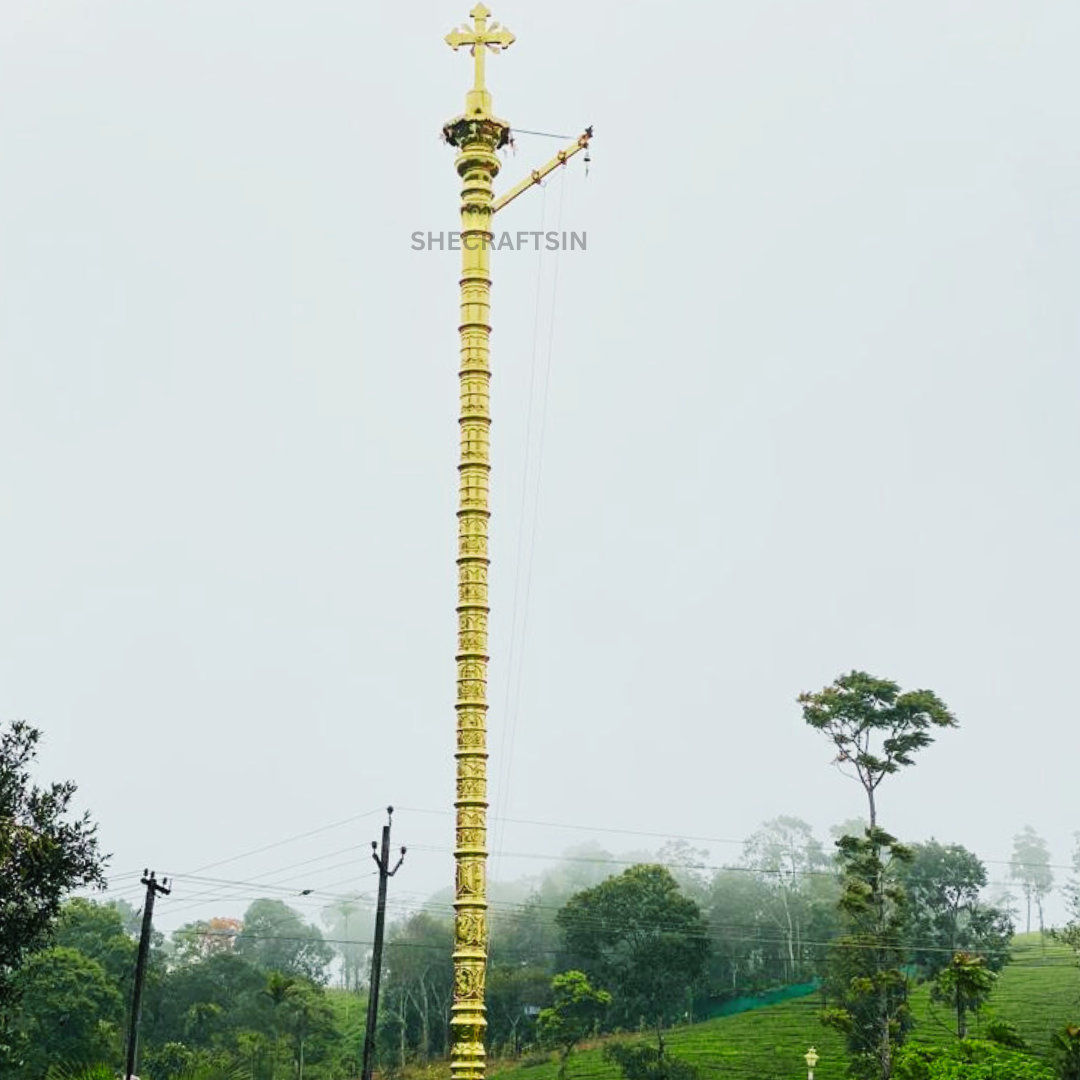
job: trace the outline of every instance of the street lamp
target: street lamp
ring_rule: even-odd
[[[805,1060],[808,1067],[808,1080],[813,1080],[813,1070],[819,1059],[819,1057],[814,1047],[811,1047],[805,1055]]]

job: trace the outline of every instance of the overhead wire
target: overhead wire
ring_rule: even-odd
[[[233,856],[203,865],[188,872],[193,874],[212,869],[281,847],[367,818],[379,812],[383,807],[378,807],[366,812],[348,817],[335,822],[252,849]]]
[[[361,856],[282,877],[284,872],[301,867],[307,868],[341,854],[363,850],[359,845],[351,845],[315,857],[294,862],[248,879],[223,879],[187,874],[171,875],[174,880],[191,881],[203,887],[192,896],[185,898],[183,908],[173,910],[187,910],[208,902],[215,902],[249,890],[294,895],[299,891],[291,882],[302,882],[309,887],[303,892],[326,895],[333,886],[317,882],[318,876],[348,866],[360,865],[366,861]],[[776,881],[795,881],[810,878],[834,878],[837,873],[836,867],[801,868],[722,864],[699,862],[692,865],[639,855],[628,857],[562,854],[528,851],[507,851],[503,847],[502,854],[507,857],[533,859],[550,862],[619,867],[638,865],[645,861],[674,871],[691,870],[748,874]],[[925,877],[909,874],[904,877],[908,884],[930,883],[967,885],[966,879],[944,879],[939,875]],[[412,850],[451,855],[452,848],[426,844],[413,844]],[[982,887],[1007,886],[1012,882],[989,879]],[[118,890],[111,890],[111,896],[118,896]],[[345,884],[356,879],[346,877]]]
[[[492,815],[491,820],[536,827],[593,833],[600,833],[666,840],[745,846],[746,839],[724,838],[675,832],[658,832],[580,823],[557,822]],[[998,865],[1012,867],[1043,867],[1073,872],[1078,872],[1075,864],[1043,863],[1027,863],[1014,860],[995,860],[978,858],[985,865]],[[453,814],[452,809],[426,808],[409,806],[399,808],[412,813],[435,815]]]
[[[948,946],[896,944],[874,940],[871,936],[868,940],[835,939],[831,940],[800,939],[801,946],[854,951],[880,951],[884,949],[913,948],[919,952],[953,956],[955,950]],[[267,940],[305,942],[313,940],[310,936],[265,934],[185,927],[172,933],[184,936],[223,937],[243,937],[252,941]],[[700,940],[750,943],[759,948],[763,945],[785,946],[788,938],[780,936],[770,938],[759,935],[743,936],[706,933],[689,935]],[[399,938],[386,943],[388,947],[396,942],[400,947],[423,948],[448,953],[452,952],[452,941],[441,944],[407,941]],[[1047,959],[1040,967],[1069,968],[1076,966],[1072,957],[1062,957],[1056,960]],[[369,941],[323,937],[326,944],[373,944]],[[540,948],[531,951],[539,955],[561,956],[564,950],[556,948]],[[619,928],[620,924],[598,919],[597,928]],[[661,926],[658,931],[665,933],[675,929]],[[999,955],[999,951],[991,950],[983,955]],[[1017,964],[1024,967],[1036,966],[1029,964]]]

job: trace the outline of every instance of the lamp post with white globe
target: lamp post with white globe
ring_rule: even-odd
[[[818,1063],[819,1057],[814,1047],[811,1047],[805,1055],[805,1059],[808,1069],[808,1080],[814,1080],[814,1066]]]

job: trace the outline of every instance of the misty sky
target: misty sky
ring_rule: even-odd
[[[962,722],[880,792],[881,822],[903,838],[961,841],[989,860],[1007,860],[1013,834],[1030,822],[1065,864],[1079,823],[1073,738],[1080,575],[1080,321],[1076,305],[1080,238],[1080,7],[1065,0],[928,0],[556,5],[507,0],[493,11],[519,40],[487,65],[497,112],[518,127],[565,135],[597,129],[588,177],[581,159],[500,214],[499,228],[586,231],[586,252],[495,254],[491,778],[497,877],[536,872],[565,847],[592,838],[617,851],[701,836],[717,865],[766,817],[797,813],[820,829],[862,812],[862,791],[831,768],[828,744],[802,724],[795,697],[854,667],[939,692]],[[458,254],[411,250],[411,232],[455,228],[460,185],[439,128],[462,107],[472,63],[442,42],[469,4],[368,5],[358,0],[5,0],[0,10],[0,713],[43,728],[42,778],[73,778],[100,825],[117,893],[136,899],[141,868],[244,882],[235,889],[181,878],[158,923],[239,912],[265,881],[335,893],[371,887],[369,850],[381,813],[286,844],[277,842],[395,803],[395,840],[411,845],[396,895],[417,897],[451,883]],[[553,156],[561,141],[522,135],[505,160],[501,189]]]

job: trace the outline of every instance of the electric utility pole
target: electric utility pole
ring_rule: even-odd
[[[147,890],[144,906],[140,940],[134,982],[127,1053],[126,1078],[130,1080],[135,1076],[139,1024],[140,1020],[142,991],[149,950],[152,927],[152,918],[155,899],[158,892],[166,896],[172,891],[168,887],[168,879],[163,879],[160,883],[156,881],[154,872],[145,870],[141,882]]]
[[[402,845],[399,858],[393,869],[389,868],[389,857],[392,807],[387,807],[388,820],[382,831],[381,856],[376,842],[372,841],[372,857],[379,869],[379,885],[369,990],[369,998],[363,1051],[362,1080],[371,1080],[374,1064],[374,1055],[377,1019],[379,986],[381,974],[387,888],[389,878],[395,875],[404,860],[406,848]]]
[[[474,82],[465,99],[465,111],[444,125],[444,140],[458,151],[454,164],[461,179],[460,378],[460,454],[459,458],[456,736],[454,989],[451,1010],[451,1080],[485,1080],[485,979],[488,949],[486,868],[487,854],[487,688],[489,595],[488,588],[490,378],[489,362],[492,216],[582,150],[587,150],[592,136],[591,127],[546,164],[496,198],[493,185],[501,163],[497,152],[512,142],[510,124],[495,115],[485,76],[486,54],[507,49],[516,39],[512,32],[489,19],[491,12],[480,2],[470,12],[471,23],[449,33],[444,40],[454,51],[467,46],[473,58]]]

